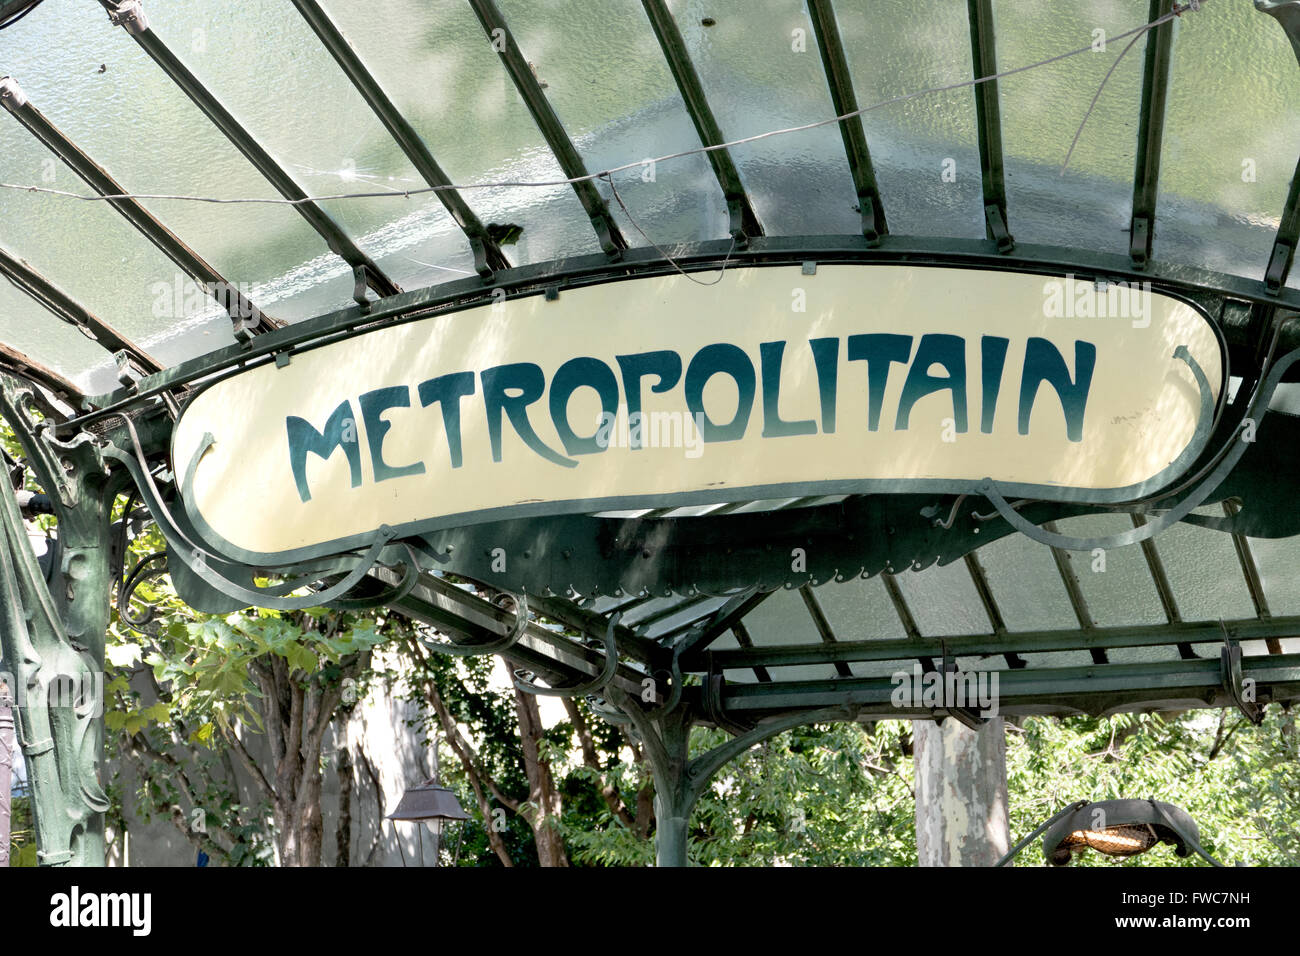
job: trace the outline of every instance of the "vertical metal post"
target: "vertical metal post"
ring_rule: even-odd
[[[15,493],[6,478],[0,491],[0,654],[13,675],[18,706],[14,710],[17,737],[24,754],[30,784],[38,860],[41,865],[101,866],[105,863],[104,815],[109,803],[98,777],[103,745],[104,641],[109,618],[111,505],[115,495],[99,448],[86,432],[65,443],[51,438],[51,430],[34,416],[31,389],[0,376],[0,413],[15,431],[39,482],[52,500],[57,521],[57,540],[48,571],[40,566],[30,543]]]
[[[979,147],[982,175],[982,190],[987,238],[996,241],[999,253],[1009,253],[1015,246],[1008,227],[998,86],[997,79],[986,79],[997,75],[996,41],[992,0],[967,0],[972,49],[972,60],[975,79],[980,81],[974,87]]]
[[[5,868],[9,866],[11,831],[11,797],[13,758],[15,739],[11,692],[4,678],[0,675],[0,868]]]
[[[1167,22],[1147,33],[1143,85],[1140,113],[1130,231],[1130,256],[1136,268],[1145,268],[1152,257],[1160,160],[1167,94],[1172,61],[1173,22]],[[1150,0],[1148,21],[1153,21],[1172,12],[1174,0]]]

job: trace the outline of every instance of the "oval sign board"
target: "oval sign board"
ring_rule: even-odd
[[[394,325],[293,354],[288,366],[263,365],[213,383],[187,404],[173,433],[174,467],[192,479],[181,495],[189,517],[218,552],[251,563],[291,561],[366,545],[385,524],[403,535],[497,519],[827,494],[968,491],[987,476],[1008,496],[1101,503],[1136,498],[1174,481],[1205,439],[1197,426],[1222,389],[1222,347],[1207,318],[1187,302],[1140,287],[1018,273],[903,265],[823,265],[812,276],[793,266],[736,267],[717,273],[626,280],[564,291],[556,301],[535,295]]]

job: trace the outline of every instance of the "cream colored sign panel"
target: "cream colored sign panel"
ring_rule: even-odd
[[[293,356],[286,368],[267,364],[212,385],[187,405],[174,432],[174,464],[182,476],[198,457],[184,505],[215,546],[242,558],[289,557],[363,543],[385,524],[407,533],[510,517],[854,491],[963,491],[989,476],[1011,494],[1062,500],[1117,500],[1161,487],[1195,435],[1203,397],[1191,364],[1200,367],[1216,400],[1223,377],[1218,339],[1202,314],[1184,302],[1143,289],[1024,274],[890,265],[839,265],[806,276],[798,267],[732,268],[713,286],[678,275],[566,290],[553,302],[539,295],[388,327]]]

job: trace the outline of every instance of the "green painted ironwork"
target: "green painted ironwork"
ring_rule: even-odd
[[[109,805],[97,772],[102,757],[104,640],[109,618],[111,508],[120,480],[109,476],[100,448],[88,433],[67,442],[57,441],[33,412],[29,387],[0,375],[0,413],[14,429],[40,481],[51,497],[60,533],[48,572],[40,566],[31,546],[14,491],[7,481],[0,491],[0,578],[6,591],[0,604],[0,642],[5,666],[14,676],[16,728],[31,782],[39,862],[45,865],[102,865],[104,858],[103,814]]]
[[[1173,22],[1165,22],[1148,33],[1146,45],[1130,229],[1130,253],[1136,267],[1144,267],[1151,260],[1155,230],[1155,216],[1165,109],[1172,60]],[[1175,0],[1150,0],[1148,23],[1167,16],[1173,11]]]

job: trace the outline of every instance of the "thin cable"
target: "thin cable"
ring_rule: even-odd
[[[130,193],[90,196],[52,188],[2,182],[0,188],[61,196],[85,201],[120,200],[167,200],[225,204],[259,204],[292,205],[340,200],[409,197],[449,190],[459,191],[498,188],[552,188],[602,179],[609,181],[612,174],[754,142],[775,136],[805,131],[845,121],[885,107],[933,94],[971,87],[1049,65],[1094,50],[1090,44],[1028,65],[1010,69],[986,76],[928,88],[894,97],[838,116],[801,125],[773,130],[721,143],[691,149],[630,163],[575,177],[541,181],[503,181],[467,184],[448,184],[393,191],[348,193],[297,198],[222,198],[174,194],[150,194]],[[1199,10],[1207,0],[1192,0],[1186,5],[1175,4],[1171,12],[1131,30],[1115,35],[1113,41],[1139,35],[1170,21],[1185,12]]]
[[[1064,176],[1070,160],[1088,120],[1092,114],[1106,85],[1123,59],[1143,34],[1137,34],[1132,37],[1108,70],[1097,90],[1076,132],[1060,170],[1060,175]]]
[[[682,269],[675,259],[649,237],[629,211],[610,176],[605,175],[604,179],[609,185],[615,199],[625,215],[640,235],[651,246],[678,272],[693,283],[704,286],[710,286],[715,285],[721,281],[725,273],[726,268],[736,247],[736,239],[734,235],[716,277],[708,282],[696,278],[691,274]]]

